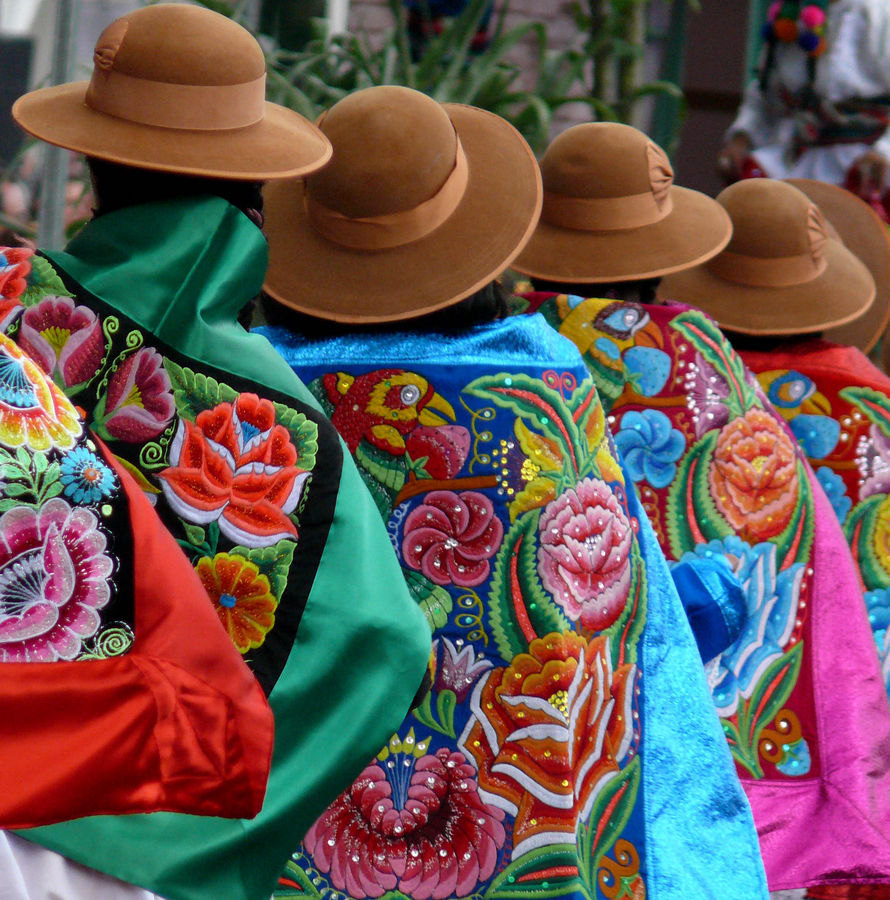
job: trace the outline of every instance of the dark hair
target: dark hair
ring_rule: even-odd
[[[359,324],[337,322],[306,314],[283,305],[264,294],[261,299],[262,307],[259,316],[269,324],[284,327],[310,338],[330,337],[346,333],[362,332],[409,331],[437,333],[464,330],[478,324],[483,324],[506,316],[509,309],[509,294],[499,282],[494,281],[455,304],[415,318],[383,323]]]
[[[87,161],[90,171],[96,205],[94,211],[96,217],[127,207],[154,201],[204,195],[218,196],[242,211],[261,229],[263,222],[262,182],[256,182],[211,178],[156,171],[119,164],[88,156]]]
[[[530,278],[535,291],[577,295],[585,298],[590,297],[638,302],[644,304],[657,304],[656,292],[662,278],[654,278],[606,283],[577,283],[550,281],[536,278]]]

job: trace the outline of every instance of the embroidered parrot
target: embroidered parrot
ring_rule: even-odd
[[[397,369],[383,369],[357,376],[341,372],[326,374],[323,379],[324,388],[334,408],[330,419],[344,439],[353,454],[363,438],[376,447],[391,454],[401,456],[406,451],[406,436],[420,426],[445,426],[447,419],[455,420],[455,410],[445,399],[435,392],[427,380],[417,374]]]
[[[789,423],[791,429],[809,459],[821,459],[829,455],[837,445],[840,435],[840,423],[831,416],[831,404],[823,394],[816,390],[816,383],[803,373],[793,370],[771,370],[756,374],[760,385],[775,408]]]

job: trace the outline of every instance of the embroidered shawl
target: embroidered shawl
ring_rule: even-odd
[[[88,819],[24,833],[27,837],[80,862],[173,899],[267,897],[289,852],[317,815],[392,733],[421,683],[429,655],[430,631],[403,584],[376,512],[336,434],[301,383],[260,336],[247,334],[236,322],[237,313],[260,288],[267,258],[265,239],[246,216],[216,197],[131,207],[93,221],[65,250],[37,262],[38,290],[20,296],[18,316],[11,310],[8,330],[22,346],[30,346],[150,498],[204,586],[218,618],[267,693],[275,719],[275,745],[266,803],[252,822],[165,815]]]
[[[531,294],[530,304],[579,347],[601,394],[618,447],[668,560],[681,560],[691,555],[723,554],[746,587],[749,621],[737,643],[705,665],[713,701],[754,813],[771,890],[856,877],[879,882],[890,877],[890,850],[884,837],[890,822],[890,760],[885,751],[890,722],[853,563],[828,501],[781,419],[714,323],[702,313],[679,305],[653,306],[559,295]]]
[[[435,632],[436,670],[432,694],[397,729],[355,781],[311,827],[279,881],[278,897],[386,897],[417,900],[440,897],[689,897],[705,879],[720,881],[730,896],[763,897],[765,886],[752,823],[708,702],[699,659],[664,561],[609,440],[602,407],[576,350],[536,319],[514,318],[451,335],[396,334],[354,335],[309,342],[280,328],[261,329],[315,394],[344,438],[381,511],[408,584]]]

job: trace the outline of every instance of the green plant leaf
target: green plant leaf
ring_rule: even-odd
[[[289,860],[285,865],[284,871],[274,892],[274,898],[312,898],[320,900],[322,896],[314,885],[306,871],[293,860]]]
[[[277,422],[288,430],[298,453],[296,465],[306,471],[311,471],[315,466],[318,449],[318,429],[317,424],[302,413],[277,402],[274,404]]]
[[[25,308],[36,304],[46,296],[62,296],[69,297],[73,296],[65,287],[61,279],[57,274],[52,264],[45,258],[36,254],[30,259],[31,271],[27,278],[27,286],[20,299]]]
[[[211,409],[222,402],[234,402],[238,395],[234,389],[217,381],[213,378],[179,365],[169,358],[164,357],[164,367],[170,379],[177,411],[181,417],[193,422],[202,410]]]
[[[854,507],[843,526],[844,532],[867,591],[886,588],[890,574],[882,559],[876,552],[873,536],[882,514],[882,508],[887,502],[887,495],[879,494],[867,498]]]
[[[411,595],[424,614],[432,631],[443,628],[446,624],[453,607],[453,601],[449,592],[443,587],[436,585],[420,572],[403,567],[401,568]]]
[[[513,898],[549,897],[569,897],[579,892],[588,896],[594,896],[586,890],[578,874],[572,874],[571,869],[577,871],[577,851],[573,845],[552,844],[547,846],[536,848],[522,855],[494,878],[483,896],[487,900],[513,900]]]

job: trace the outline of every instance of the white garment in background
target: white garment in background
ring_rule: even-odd
[[[806,148],[797,160],[789,157],[794,141],[794,121],[782,100],[781,87],[794,94],[806,85],[807,77],[807,55],[798,45],[776,42],[775,65],[765,92],[761,92],[757,79],[748,85],[736,118],[727,133],[728,138],[740,131],[747,132],[752,142],[753,154],[767,176],[775,178],[810,178],[843,185],[847,172],[855,160],[871,148],[890,160],[890,129],[873,145],[858,143]],[[833,103],[849,99],[890,95],[890,0],[837,0],[828,6],[827,51],[817,59],[815,89],[817,95]]]
[[[0,831],[0,900],[160,900],[158,895],[73,862],[56,853],[8,832]]]

